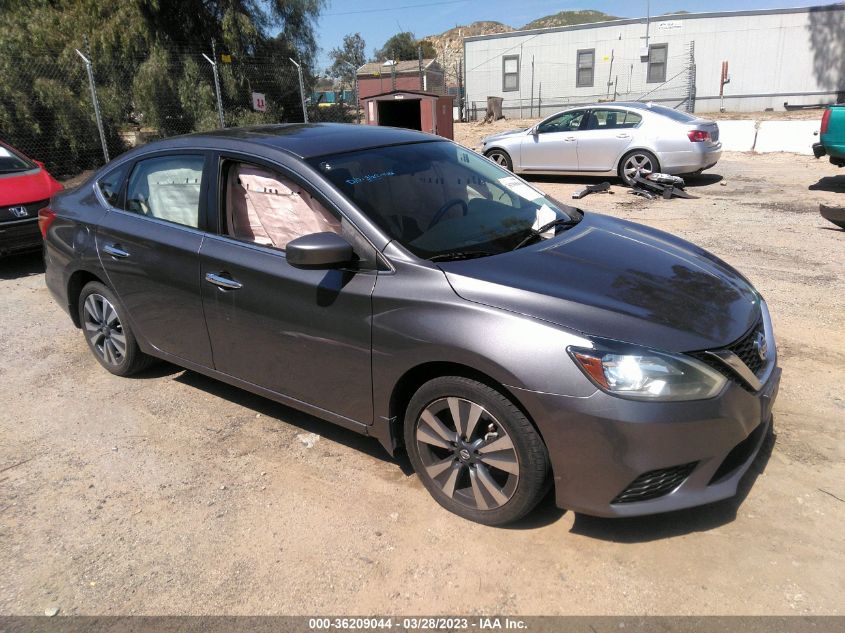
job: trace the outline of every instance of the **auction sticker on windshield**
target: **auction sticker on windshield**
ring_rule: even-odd
[[[523,182],[519,178],[512,176],[508,176],[498,180],[499,184],[521,197],[530,201],[532,201],[545,196],[542,193]]]

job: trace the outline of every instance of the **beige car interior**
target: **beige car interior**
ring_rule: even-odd
[[[229,235],[260,244],[284,249],[288,242],[304,235],[321,232],[341,233],[341,224],[338,218],[326,209],[323,205],[295,183],[263,168],[241,163],[231,163],[228,170],[226,186],[226,224]]]

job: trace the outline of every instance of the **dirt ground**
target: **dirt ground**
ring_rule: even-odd
[[[845,171],[807,157],[726,155],[716,168],[689,183],[696,200],[644,201],[619,188],[578,201],[581,208],[649,224],[697,242],[742,270],[770,302],[784,377],[775,410],[775,435],[747,476],[737,499],[693,510],[627,520],[596,519],[555,509],[549,497],[528,519],[507,530],[472,524],[440,510],[402,460],[391,460],[375,442],[201,376],[163,364],[134,379],[115,378],[99,367],[64,312],[48,296],[38,255],[0,261],[0,403],[0,614],[38,614],[55,607],[63,614],[845,614],[845,467],[843,461],[845,406],[845,234],[818,216],[819,201],[845,203]],[[574,178],[535,179],[535,184],[563,201],[584,181]]]

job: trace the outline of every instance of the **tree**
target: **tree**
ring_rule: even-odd
[[[326,70],[328,75],[339,80],[344,85],[353,85],[357,69],[366,62],[365,51],[365,42],[359,33],[344,35],[342,47],[333,48],[329,54],[334,63]]]
[[[374,56],[376,61],[387,60],[403,61],[417,59],[419,54],[419,47],[422,47],[422,54],[423,58],[436,58],[436,51],[433,45],[428,40],[417,40],[412,32],[401,32],[389,38],[382,48],[374,50]]]
[[[298,80],[289,56],[302,63],[306,82],[311,83],[316,52],[315,21],[327,0],[204,0],[103,2],[99,0],[30,0],[26,2],[2,2],[3,28],[0,47],[0,128],[3,139],[44,162],[59,175],[68,175],[103,163],[85,67],[76,49],[91,59],[110,154],[114,156],[123,149],[119,131],[136,122],[163,135],[218,126],[211,69],[200,53],[210,54],[213,40],[219,53],[231,54],[232,64],[219,64],[222,98],[229,123],[245,122],[259,113],[251,113],[249,91],[264,92],[283,117],[301,116]]]

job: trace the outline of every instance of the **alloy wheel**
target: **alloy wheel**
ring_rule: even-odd
[[[628,157],[623,166],[623,173],[627,182],[633,182],[634,177],[638,172],[643,175],[651,174],[654,170],[654,166],[650,157],[643,154],[635,153]]]
[[[446,497],[474,510],[494,510],[506,504],[515,492],[520,474],[518,458],[512,439],[497,419],[481,406],[471,401],[456,397],[445,397],[430,403],[422,412],[416,424],[415,435],[419,454],[426,473]]]
[[[509,167],[507,159],[502,153],[498,152],[490,153],[490,159],[497,164],[503,167],[507,168]]]
[[[107,365],[118,366],[123,362],[126,354],[126,339],[121,322],[114,307],[104,295],[94,293],[87,296],[84,302],[84,329],[94,351]]]

